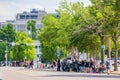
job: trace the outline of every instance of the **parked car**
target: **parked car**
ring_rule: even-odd
[[[120,56],[117,60],[118,65],[120,65]],[[111,59],[111,64],[114,65],[114,58]]]
[[[66,57],[68,58],[63,58],[61,61],[61,66],[63,71],[68,71],[69,72],[72,67],[72,61],[70,57]]]

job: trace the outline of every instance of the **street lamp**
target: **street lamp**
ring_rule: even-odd
[[[30,26],[29,34],[32,40],[32,26]]]
[[[8,63],[8,49],[7,42],[7,38],[5,38],[6,40],[6,47],[5,54],[6,52],[5,56],[6,62],[6,67]]]

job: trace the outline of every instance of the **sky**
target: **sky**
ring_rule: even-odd
[[[5,22],[7,20],[14,20],[17,13],[22,13],[24,11],[28,11],[28,12],[32,9],[34,8],[43,10],[45,7],[46,12],[49,13],[54,13],[55,11],[55,9],[57,9],[59,5],[60,1],[64,1],[62,0],[0,0],[0,22]],[[84,3],[85,5],[86,6],[90,4],[90,1],[88,0],[66,0],[69,2],[75,2],[79,1]]]

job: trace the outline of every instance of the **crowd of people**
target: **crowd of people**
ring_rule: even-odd
[[[95,73],[103,73],[107,72],[109,75],[110,71],[110,65],[111,67],[110,62],[110,60],[108,60],[104,63],[98,63],[97,61],[89,60],[83,60],[71,59],[73,60],[69,59],[63,59],[62,62],[59,58],[57,61],[54,61],[50,63],[51,62],[43,63],[38,64],[38,68],[43,69],[47,68],[48,69],[53,69],[59,71],[69,71],[80,72]],[[33,69],[34,62],[32,61],[34,60],[28,60],[30,61],[22,62],[18,62],[16,61],[12,62],[11,66],[15,66],[19,67],[21,66],[29,69]],[[1,66],[2,66],[2,62],[0,65]]]
[[[41,64],[40,67],[41,65],[43,66],[39,68],[46,68],[51,69],[49,68],[54,69],[56,69],[58,71],[69,71],[80,72],[95,73],[103,73],[107,72],[109,75],[110,71],[110,61],[108,60],[104,63],[98,63],[96,60],[96,62],[92,60],[80,60],[82,61],[76,60],[69,60],[65,59],[61,61],[60,60],[59,58],[57,61],[53,61],[52,63]]]
[[[107,72],[109,75],[110,71],[110,60],[108,60],[104,63],[97,63],[97,61],[88,60],[84,60],[78,61],[80,60],[65,60],[61,63],[62,67],[62,70],[65,71],[72,71],[70,70],[77,72],[81,72],[94,73],[102,73]]]
[[[27,61],[8,61],[7,66],[16,67],[20,67],[31,68],[32,70],[33,66],[33,60],[29,60]],[[0,64],[0,66],[6,66],[6,62],[5,61],[1,61]]]

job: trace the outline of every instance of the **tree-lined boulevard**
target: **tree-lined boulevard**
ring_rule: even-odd
[[[26,31],[21,31],[15,32],[14,28],[14,24],[8,23],[7,25],[3,25],[0,30],[0,69],[2,77],[3,80],[41,80],[47,80],[51,78],[50,80],[68,80],[66,79],[73,80],[78,80],[82,79],[89,80],[116,80],[120,79],[120,75],[111,74],[109,75],[112,66],[112,71],[119,71],[118,67],[120,66],[120,0],[90,0],[91,4],[86,6],[81,2],[72,2],[68,3],[67,0],[62,0],[64,1],[61,1],[57,9],[55,14],[47,14],[47,13],[43,16],[41,18],[40,23],[45,26],[43,26],[39,28],[37,28],[37,24],[38,22],[34,19],[36,15],[32,19],[28,19],[26,23]],[[36,40],[40,42],[40,46],[31,45],[34,44]],[[37,54],[37,47],[39,47],[40,51],[38,51],[38,52],[42,54]],[[51,68],[57,70],[53,71],[50,71]],[[48,71],[42,71],[42,70],[46,69],[47,67]],[[6,65],[7,66],[13,66],[11,67],[2,67]],[[31,68],[34,69],[38,69],[36,70],[30,70]],[[36,58],[39,57],[39,59]]]

